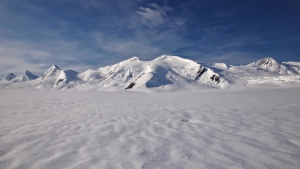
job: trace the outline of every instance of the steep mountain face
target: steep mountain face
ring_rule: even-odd
[[[11,73],[8,75],[7,76],[5,79],[5,80],[10,81],[15,78],[17,78],[15,77],[17,76],[12,73]]]
[[[244,66],[228,66],[224,63],[216,63],[211,66],[205,66],[191,60],[182,58],[175,56],[170,56],[164,55],[149,61],[143,61],[136,57],[131,58],[110,66],[102,67],[96,70],[90,69],[84,72],[80,73],[73,70],[63,70],[55,65],[51,66],[48,70],[39,77],[27,71],[22,75],[18,77],[12,74],[7,77],[5,81],[1,81],[0,88],[2,83],[4,87],[21,88],[26,88],[30,87],[42,89],[63,90],[73,89],[80,90],[90,89],[97,90],[120,90],[127,89],[140,91],[147,90],[168,90],[186,88],[192,87],[193,88],[205,87],[222,88],[229,86],[233,86],[240,85],[245,86],[253,84],[274,83],[295,83],[300,82],[300,62],[285,62],[281,64],[277,63],[273,58],[264,58]]]

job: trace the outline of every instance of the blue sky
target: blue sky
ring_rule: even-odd
[[[138,0],[12,0],[0,0],[0,72],[1,78],[10,72],[21,74],[27,69],[37,74],[42,73],[52,65],[56,64],[65,70],[71,68],[78,71],[83,71],[89,68],[96,68],[116,63],[133,56],[138,56],[142,60],[149,60],[164,54],[175,55],[205,63],[220,62],[225,62],[229,64],[245,64],[263,57],[272,57],[279,61],[300,61],[300,0],[194,0],[162,0],[158,1]]]

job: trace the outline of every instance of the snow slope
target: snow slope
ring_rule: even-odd
[[[171,169],[177,168],[204,169],[237,168],[258,169],[299,169],[300,163],[300,104],[300,93],[299,86],[277,87],[269,88],[249,88],[245,90],[205,90],[201,92],[148,93],[126,92],[64,92],[13,90],[0,90],[0,168],[10,169],[21,168],[41,169],[54,168],[71,168],[150,169],[156,168]]]

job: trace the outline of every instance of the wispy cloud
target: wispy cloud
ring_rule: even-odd
[[[149,5],[147,6],[149,7],[139,7],[139,10],[138,8],[137,13],[140,17],[142,23],[146,26],[150,28],[158,26],[166,23],[169,19],[167,14],[172,11],[172,8],[171,8],[167,6],[160,6],[157,4],[153,3]]]
[[[85,49],[80,49],[80,44],[76,42],[56,41],[57,42],[50,41],[46,43],[39,44],[33,43],[27,43],[22,41],[16,40],[7,40],[0,41],[0,74],[3,78],[7,74],[12,72],[18,75],[23,73],[25,70],[29,70],[35,73],[40,74],[50,67],[52,64],[56,64],[64,69],[74,69],[78,71],[83,71],[88,68],[96,68],[95,65],[91,65],[88,61],[97,57],[93,51],[89,51]]]

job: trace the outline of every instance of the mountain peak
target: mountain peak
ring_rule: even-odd
[[[51,66],[42,76],[43,79],[51,75],[52,75],[61,70],[58,66],[54,64],[54,65]]]
[[[165,61],[185,61],[190,59],[183,58],[178,56],[166,55],[162,55],[158,57],[153,60],[157,60],[158,62],[158,60]]]
[[[50,68],[51,69],[60,69],[57,65],[53,64]]]
[[[287,68],[285,66],[278,63],[274,59],[270,57],[265,57],[267,58],[263,58],[247,65],[247,66],[254,67],[265,70],[271,72],[281,74],[287,74],[288,72],[287,73]]]
[[[178,56],[164,55],[158,57],[155,59],[162,59],[175,58],[180,58]],[[182,59],[183,59],[183,58],[182,57]]]
[[[15,78],[17,78],[15,77],[17,76],[12,73],[8,74],[10,75],[6,75],[8,76],[4,79],[8,81],[9,81]]]
[[[25,75],[29,75],[34,74],[28,70],[26,70],[25,73]]]
[[[279,66],[277,62],[272,58],[270,57],[265,57],[267,58],[263,58],[259,60],[254,63],[255,66],[259,66],[272,67],[277,67]]]
[[[139,60],[139,57],[135,56],[129,59],[130,60],[134,60],[132,61],[136,60]]]
[[[24,77],[28,80],[32,80],[37,78],[39,77],[28,70],[26,70],[24,74]]]
[[[127,62],[125,63],[129,62],[138,61],[139,59],[139,58],[135,56],[136,57],[132,57],[128,59],[123,61],[123,62]]]

